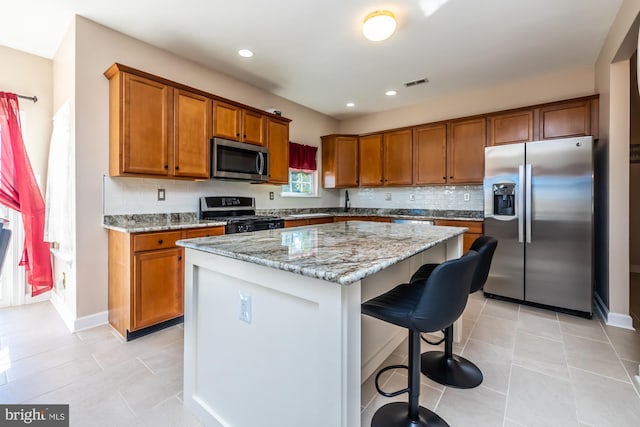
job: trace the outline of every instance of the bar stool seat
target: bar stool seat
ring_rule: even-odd
[[[371,423],[371,427],[408,427],[449,426],[444,420],[433,412],[419,405],[420,381],[420,333],[437,331],[454,322],[462,313],[466,304],[472,279],[480,257],[475,251],[469,251],[463,257],[445,262],[435,267],[427,279],[399,285],[387,292],[362,304],[362,313],[392,324],[409,329],[409,357],[408,366],[395,365],[384,368],[376,375],[376,388],[382,394],[389,397],[409,392],[409,401],[390,403],[379,408],[374,415]],[[383,392],[378,385],[378,380],[381,373],[393,367],[404,367],[409,370],[408,387],[392,393]]]
[[[474,363],[463,357],[453,353],[453,323],[444,329],[444,339],[445,347],[444,351],[434,351],[426,352],[421,355],[421,372],[434,381],[446,386],[464,389],[477,387],[483,380],[483,375],[481,371]],[[474,293],[483,287],[487,279],[493,255],[497,246],[497,240],[489,236],[480,236],[473,243],[469,251],[475,251],[479,254],[480,259],[471,284],[470,293]],[[410,279],[410,283],[421,283],[431,275],[438,264],[425,264],[418,269]]]

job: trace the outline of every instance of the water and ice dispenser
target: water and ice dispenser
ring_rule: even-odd
[[[515,216],[515,183],[498,183],[493,185],[493,209],[494,215],[509,216]]]

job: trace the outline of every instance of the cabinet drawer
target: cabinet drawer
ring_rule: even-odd
[[[208,237],[213,236],[224,235],[224,229],[223,225],[218,227],[213,227],[198,229],[191,229],[187,230],[185,238],[189,239],[190,238]]]
[[[175,247],[176,245],[176,241],[182,238],[182,231],[174,231],[172,232],[164,232],[140,234],[135,234],[133,237],[133,251],[136,252]]]
[[[469,229],[467,233],[483,234],[483,222],[479,221],[474,221],[452,220],[436,220],[434,225],[441,226],[445,226],[466,227]]]

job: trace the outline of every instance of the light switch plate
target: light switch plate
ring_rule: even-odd
[[[165,196],[166,194],[165,189],[161,188],[158,188],[157,193],[157,200],[159,201],[163,201],[165,200]]]
[[[385,193],[385,200],[388,201],[392,200],[392,194],[390,192],[386,192],[388,193]]]
[[[240,300],[240,312],[239,319],[247,323],[251,323],[252,314],[251,311],[251,295],[243,293],[244,292],[239,292]]]
[[[269,200],[274,200],[274,192],[272,191],[270,192],[269,193]]]

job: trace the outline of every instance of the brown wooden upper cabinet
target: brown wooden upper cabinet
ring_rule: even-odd
[[[413,160],[414,184],[418,185],[437,184],[443,184],[447,182],[446,167],[447,127],[446,123],[439,124],[420,126],[413,129]]]
[[[352,188],[359,186],[358,151],[358,137],[355,135],[328,135],[322,137],[322,184],[323,188]]]
[[[287,121],[268,117],[267,120],[267,145],[269,152],[269,182],[275,184],[285,184],[288,182],[289,170],[289,126]]]
[[[214,136],[259,145],[265,145],[265,125],[266,117],[260,113],[249,110],[227,103],[219,101],[214,101]]]
[[[524,110],[522,111],[512,112],[501,114],[493,115],[488,118],[489,133],[488,146],[492,146],[533,141],[533,110]]]
[[[208,179],[210,175],[210,154],[211,118],[212,100],[204,96],[179,89],[174,89],[174,139],[173,143],[174,153],[173,174],[178,177],[187,177]]]
[[[454,121],[449,122],[448,140],[447,149],[447,183],[482,183],[484,176],[484,150],[486,139],[486,120],[483,116],[482,118]]]
[[[376,134],[359,137],[358,146],[359,182],[360,186],[364,187],[383,186],[383,133]]]
[[[110,149],[109,170],[110,176],[146,176],[192,178],[207,178],[209,174],[208,154],[211,129],[211,100],[200,95],[176,88],[158,81],[122,70],[120,64],[115,64],[104,73],[110,84],[109,108],[110,134]]]
[[[410,185],[413,183],[412,162],[412,132],[411,128],[384,133],[383,145],[384,165],[383,175],[384,185],[390,186],[397,185]]]
[[[378,186],[411,185],[413,181],[412,168],[412,132],[410,128],[401,130],[364,136],[359,138],[359,186],[365,187]]]
[[[592,109],[597,108],[598,99],[586,99],[580,101],[565,103],[561,103],[539,108],[539,139],[549,139],[592,135],[597,138],[597,122],[592,121]],[[595,115],[597,118],[597,111]]]

